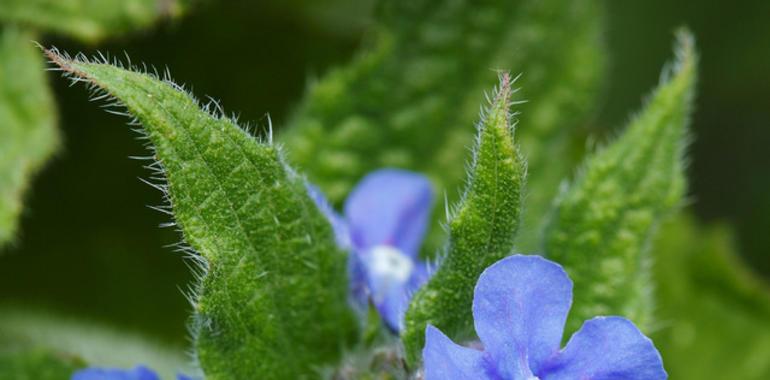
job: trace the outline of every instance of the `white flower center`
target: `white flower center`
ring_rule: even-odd
[[[393,281],[397,283],[404,283],[410,279],[414,266],[412,259],[403,253],[402,251],[395,247],[387,245],[379,245],[371,249],[368,256],[368,265],[371,275],[375,278],[383,279],[387,282]]]

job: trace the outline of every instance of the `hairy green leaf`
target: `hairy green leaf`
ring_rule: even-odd
[[[534,187],[525,212],[534,232],[560,181],[570,168],[570,160],[552,160],[569,149],[568,138],[584,120],[596,94],[600,75],[604,66],[604,56],[599,36],[602,18],[601,5],[595,0],[565,2],[553,0],[481,1],[418,0],[414,1],[384,1],[379,9],[372,47],[348,67],[333,72],[311,87],[283,138],[289,148],[290,158],[320,186],[334,203],[339,204],[358,180],[369,171],[388,165],[428,173],[440,192],[446,192],[450,202],[456,201],[462,180],[466,148],[474,133],[471,126],[478,116],[478,97],[495,83],[495,68],[524,74],[519,82],[531,103],[522,106],[521,121],[527,126],[518,135],[533,172],[530,182]],[[440,247],[445,237],[436,228],[428,243],[428,251]]]
[[[203,261],[201,282],[195,295],[194,335],[198,359],[208,379],[246,379],[258,375],[263,379],[315,378],[315,366],[336,360],[342,348],[355,334],[356,323],[347,304],[346,257],[337,249],[330,226],[307,194],[304,181],[285,165],[279,148],[270,142],[259,142],[229,119],[207,113],[186,93],[169,82],[109,65],[68,59],[50,51],[50,58],[73,78],[86,81],[119,100],[144,128],[154,147],[158,164],[168,181],[167,190],[176,220],[189,244]]]
[[[564,266],[574,282],[574,303],[567,325],[567,333],[575,331],[583,321],[597,315],[621,315],[630,318],[644,329],[649,327],[652,309],[650,279],[650,259],[646,249],[650,237],[660,220],[678,206],[685,191],[684,154],[687,138],[686,128],[691,109],[696,75],[696,58],[692,36],[683,31],[679,33],[676,48],[676,59],[669,69],[665,70],[659,86],[652,94],[643,110],[637,115],[619,138],[587,159],[574,182],[557,198],[545,238],[546,254]]]
[[[33,35],[10,26],[0,27],[0,245],[12,239],[15,233],[19,216],[22,210],[22,199],[32,177],[42,166],[57,148],[59,139],[56,127],[55,107],[46,78],[44,68],[44,61],[32,42]]]
[[[185,0],[3,0],[0,4],[0,20],[27,25],[42,30],[66,34],[86,41],[93,42],[108,36],[127,32],[147,27],[159,18],[174,16],[180,13]]]
[[[770,323],[770,286],[762,282],[744,266],[735,250],[730,232],[725,226],[699,226],[691,216],[683,215],[663,224],[654,247],[654,278],[656,285],[656,314],[659,320],[653,338],[665,359],[667,369],[672,379],[691,380],[731,378],[749,380],[762,380],[770,378]]]
[[[474,288],[478,277],[485,268],[511,253],[516,231],[519,224],[519,213],[526,172],[526,167],[514,142],[514,127],[510,112],[512,90],[509,75],[503,73],[499,88],[488,111],[480,123],[466,190],[449,223],[449,243],[446,254],[437,271],[430,281],[415,294],[405,318],[405,329],[402,336],[409,360],[415,362],[423,345],[426,324],[434,325],[451,336],[465,338],[473,334],[473,321],[471,310]]]

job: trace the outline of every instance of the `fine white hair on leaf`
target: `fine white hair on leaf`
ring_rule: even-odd
[[[273,145],[273,127],[272,120],[269,113],[265,116],[267,117],[268,125],[268,135],[267,133],[268,139],[268,143],[269,145]]]
[[[450,206],[447,193],[444,190],[444,206],[445,216],[447,223],[450,219]]]

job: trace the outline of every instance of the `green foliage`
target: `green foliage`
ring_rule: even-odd
[[[184,354],[184,348],[169,346],[132,332],[111,328],[90,320],[80,320],[56,314],[48,310],[36,310],[3,304],[0,308],[0,356],[5,356],[9,368],[14,360],[21,359],[27,364],[29,359],[45,359],[44,354],[54,354],[55,358],[64,359],[69,362],[77,358],[73,363],[82,366],[81,362],[94,366],[129,368],[141,363],[154,369],[164,378],[173,378],[178,371],[189,373],[187,369],[189,360]],[[64,367],[70,371],[63,375],[59,374],[51,379],[68,379],[73,367]],[[21,375],[5,376],[0,368],[0,379],[19,379]],[[26,364],[15,364],[17,369],[34,370],[34,366],[27,367]],[[44,378],[39,373],[29,379]],[[59,367],[56,362],[44,366]]]
[[[700,226],[689,216],[683,215],[664,224],[654,247],[654,281],[656,285],[656,312],[659,322],[653,338],[661,352],[671,379],[693,380],[708,379],[728,379],[761,380],[770,378],[770,361],[766,358],[770,348],[770,290],[766,283],[762,283],[741,262],[735,251],[730,231],[724,226]]]
[[[470,337],[473,330],[473,318],[471,312],[474,288],[478,277],[485,268],[511,253],[515,234],[519,224],[519,213],[526,172],[526,167],[514,142],[514,128],[510,111],[512,91],[509,74],[502,74],[499,91],[494,96],[492,103],[478,127],[478,135],[465,193],[449,223],[449,245],[442,263],[430,281],[415,294],[405,318],[405,329],[402,336],[410,363],[419,360],[419,353],[423,347],[426,324],[432,324],[454,337]]]
[[[73,78],[86,81],[119,100],[144,128],[154,147],[159,169],[165,174],[168,184],[163,186],[173,207],[174,216],[186,239],[203,263],[201,281],[195,297],[194,337],[198,360],[208,379],[245,379],[258,375],[264,379],[315,378],[315,367],[337,360],[341,348],[354,336],[356,323],[346,303],[347,291],[345,255],[336,248],[331,228],[307,194],[304,181],[285,165],[280,150],[270,142],[259,142],[229,119],[204,113],[190,96],[169,82],[109,65],[68,59],[50,51],[50,58]]]
[[[56,128],[56,110],[47,84],[42,57],[36,51],[32,42],[36,37],[30,30],[52,31],[65,34],[90,42],[94,42],[105,37],[146,27],[162,16],[172,16],[181,13],[184,0],[2,0],[0,4],[0,245],[12,239],[16,231],[18,218],[21,212],[23,194],[33,176],[58,147],[59,137]]]
[[[684,166],[683,157],[687,139],[686,128],[691,109],[696,75],[697,60],[692,36],[683,31],[678,34],[675,63],[664,73],[659,87],[654,91],[643,110],[634,118],[621,136],[605,148],[589,157],[574,182],[557,199],[546,234],[546,252],[551,258],[564,265],[574,282],[574,303],[567,325],[568,333],[575,331],[583,321],[597,315],[621,315],[630,318],[645,331],[649,326],[652,308],[648,246],[650,236],[663,217],[679,205],[685,190]]]
[[[312,87],[283,137],[291,159],[323,189],[332,202],[339,205],[355,183],[369,171],[386,166],[408,168],[429,175],[440,193],[445,192],[451,202],[456,201],[462,180],[466,148],[473,137],[472,123],[477,119],[479,95],[495,84],[494,68],[523,73],[520,84],[531,103],[523,106],[522,122],[528,127],[520,130],[519,137],[533,173],[530,181],[537,190],[530,195],[526,215],[534,231],[560,180],[571,166],[570,160],[552,160],[556,156],[561,157],[569,147],[567,136],[573,135],[593,103],[604,64],[604,56],[599,36],[602,19],[598,0],[583,0],[566,3],[554,0],[526,0],[517,2],[500,0],[478,2],[435,0],[382,1],[378,10],[372,46],[347,68],[334,71]],[[427,244],[428,252],[443,244],[444,236],[435,228]]]
[[[678,207],[685,192],[684,153],[697,69],[692,36],[680,32],[676,58],[645,106],[618,138],[588,158],[572,183],[551,203],[560,182],[573,168],[585,137],[581,128],[592,109],[605,64],[601,38],[602,12],[597,0],[566,3],[554,0],[484,1],[417,0],[380,2],[368,50],[350,65],[334,72],[312,86],[283,137],[292,159],[339,205],[362,175],[384,166],[400,167],[426,173],[454,206],[442,263],[429,283],[416,293],[408,311],[402,339],[411,368],[406,368],[399,345],[372,330],[340,363],[340,353],[355,339],[357,323],[348,309],[344,254],[335,247],[330,227],[307,196],[303,179],[284,163],[282,152],[271,141],[259,142],[227,118],[202,111],[197,103],[177,86],[148,75],[52,54],[51,58],[70,75],[117,99],[143,125],[155,150],[156,168],[169,184],[156,186],[165,192],[175,218],[200,266],[200,284],[195,291],[193,329],[197,358],[208,379],[313,379],[322,377],[375,379],[406,378],[419,360],[426,323],[434,324],[459,342],[473,337],[471,308],[474,284],[485,267],[514,251],[532,252],[543,244],[547,255],[565,265],[575,283],[575,303],[566,328],[570,334],[588,317],[610,314],[628,316],[655,339],[673,379],[727,378],[760,379],[770,378],[770,363],[763,354],[770,351],[770,296],[766,285],[753,278],[734,258],[728,230],[701,227],[685,216],[666,224],[652,251],[648,249],[660,224]],[[0,5],[0,21],[56,31],[90,41],[148,24],[163,14],[177,13],[181,1],[137,0],[114,4],[92,0],[7,0]],[[0,342],[43,342],[41,350],[0,350],[0,378],[42,367],[72,370],[62,345],[88,344],[89,350],[71,351],[91,364],[130,366],[110,359],[94,359],[93,352],[114,352],[126,346],[120,337],[97,331],[98,338],[75,336],[88,333],[57,320],[6,318],[0,309]],[[520,81],[525,99],[515,144],[510,105],[515,102],[507,74],[479,125],[464,194],[457,194],[481,92],[490,86],[496,69],[523,73]],[[0,176],[17,172],[16,181],[0,181],[0,223],[15,223],[24,182],[39,164],[20,168],[21,159],[0,157]],[[49,127],[49,153],[39,141],[14,153],[46,157],[55,146],[55,134]],[[170,374],[177,357],[139,360]],[[0,95],[0,122],[16,115],[3,106],[19,97]],[[434,228],[425,247],[428,252],[447,239]],[[32,37],[6,26],[3,43],[13,34],[15,43]],[[11,198],[17,203],[5,202],[5,184],[16,184]],[[0,62],[17,57],[0,51]],[[17,146],[2,137],[0,148]],[[138,357],[128,351],[118,351],[119,357]],[[26,128],[7,129],[23,137]],[[30,118],[51,114],[25,111]]]
[[[57,380],[68,379],[75,370],[83,367],[83,362],[73,357],[43,349],[8,350],[7,348],[0,348],[0,378],[4,379],[23,380]]]
[[[517,132],[517,139],[528,165],[526,203],[521,211],[522,215],[521,227],[516,239],[517,252],[538,252],[542,250],[542,231],[546,215],[563,179],[571,173],[583,152],[586,131],[583,127],[590,118],[598,100],[606,65],[606,51],[602,38],[604,15],[602,4],[598,1],[588,0],[573,2],[538,2],[524,3],[523,10],[525,19],[512,26],[521,37],[508,54],[514,54],[516,59],[509,64],[510,69],[523,73],[519,83],[525,98],[530,102],[521,106],[520,121],[524,127]]]
[[[65,34],[90,42],[94,42],[108,36],[136,30],[147,27],[161,17],[172,16],[180,14],[184,0],[3,0],[0,4],[0,21],[17,23],[30,26],[37,29]]]
[[[45,75],[43,59],[32,43],[33,35],[10,26],[0,27],[0,245],[12,239],[17,228],[17,221],[22,209],[22,198],[31,178],[58,147],[59,137],[55,128],[55,108]]]

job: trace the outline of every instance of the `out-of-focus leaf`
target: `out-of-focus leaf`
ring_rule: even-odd
[[[247,379],[257,375],[263,379],[314,378],[318,366],[336,361],[342,348],[355,336],[357,324],[347,302],[346,256],[336,246],[330,225],[308,195],[304,181],[285,165],[280,149],[270,142],[260,142],[236,125],[232,119],[206,113],[191,96],[170,82],[108,65],[69,59],[49,51],[52,61],[71,77],[86,82],[120,101],[145,129],[158,161],[153,166],[167,179],[168,185],[160,185],[173,205],[173,213],[187,243],[198,253],[193,256],[201,260],[201,281],[194,295],[195,316],[193,325],[196,353],[207,379]]]
[[[649,326],[653,306],[650,281],[650,261],[647,249],[651,235],[664,216],[678,206],[685,191],[684,158],[687,137],[687,128],[695,85],[697,61],[693,37],[683,30],[678,35],[676,47],[676,60],[664,71],[661,83],[651,96],[642,111],[637,115],[619,138],[587,159],[575,180],[557,199],[545,237],[546,255],[563,265],[574,282],[574,303],[567,324],[567,336],[577,330],[584,321],[598,315],[622,315],[634,321],[646,332]]]
[[[69,379],[73,372],[82,367],[83,363],[74,357],[44,349],[30,349],[10,350],[7,348],[0,348],[0,379],[27,380],[58,380]]]
[[[0,21],[11,22],[30,26],[43,31],[50,31],[66,34],[90,42],[94,42],[108,36],[132,31],[148,27],[159,18],[175,16],[181,12],[186,0],[2,0],[0,4]]]
[[[511,253],[515,236],[519,223],[519,213],[526,170],[526,166],[514,142],[514,127],[510,112],[512,89],[509,74],[502,74],[499,90],[494,94],[492,102],[478,126],[478,135],[464,195],[449,223],[449,246],[438,270],[428,283],[416,293],[406,314],[405,329],[402,336],[410,362],[416,362],[423,347],[426,326],[430,324],[439,328],[454,337],[466,338],[473,335],[473,318],[471,313],[474,288],[481,271]]]
[[[568,138],[584,120],[597,92],[599,76],[604,66],[604,55],[599,36],[602,15],[600,3],[594,0],[565,2],[553,0],[481,1],[418,0],[414,1],[383,1],[378,11],[372,47],[348,67],[334,71],[312,87],[282,139],[289,148],[290,158],[318,184],[335,204],[340,204],[354,184],[370,170],[387,166],[407,168],[429,174],[440,193],[445,191],[451,203],[458,199],[458,189],[464,176],[463,163],[474,132],[472,125],[478,114],[480,94],[494,85],[496,68],[523,74],[519,83],[530,103],[522,106],[522,128],[518,133],[524,155],[528,158],[533,186],[525,213],[525,224],[531,222],[533,232],[557,189],[558,183],[572,166],[570,160],[556,160],[568,147]],[[435,228],[427,244],[429,250],[437,248],[444,240]]]
[[[22,308],[4,304],[0,309],[0,357],[6,356],[10,369],[27,371],[30,380],[45,379],[42,375],[32,371],[34,362],[43,365],[43,361],[52,360],[44,366],[50,366],[51,371],[58,369],[71,371],[65,376],[54,376],[50,379],[68,379],[72,369],[88,364],[94,366],[129,368],[141,363],[154,369],[164,378],[172,378],[178,372],[189,373],[190,363],[183,347],[171,347],[137,334],[104,326],[92,321],[85,321],[57,315],[47,311]],[[3,364],[0,364],[0,379],[23,379],[23,377],[3,377]]]
[[[22,210],[22,200],[31,178],[41,167],[57,148],[59,138],[56,128],[55,108],[44,70],[44,61],[39,52],[32,43],[33,35],[10,26],[0,27],[0,245],[12,239],[16,231],[18,220]]]
[[[344,36],[358,35],[372,23],[371,14],[377,0],[358,0],[354,1],[344,0],[272,0],[271,5],[279,8],[284,12],[290,12],[293,16],[302,18],[303,22],[308,23],[326,32]]]
[[[770,379],[770,288],[743,265],[734,247],[731,232],[724,226],[699,226],[690,216],[682,215],[663,225],[654,247],[654,278],[656,285],[656,315],[658,322],[652,339],[660,350],[671,378],[685,380],[722,379],[761,380]]]

